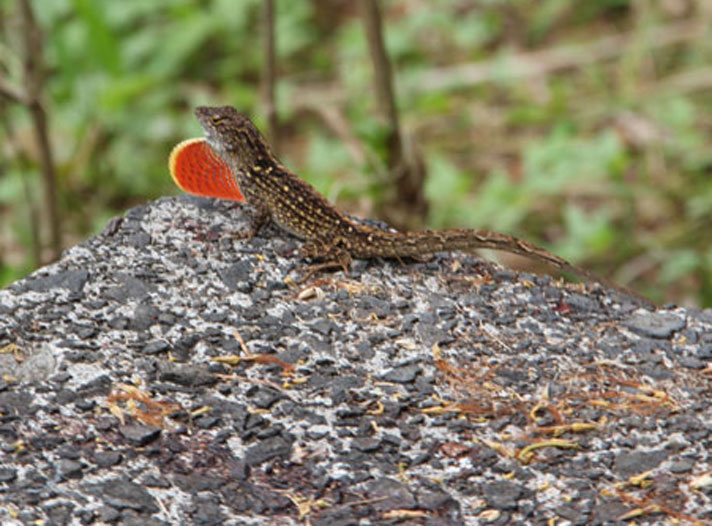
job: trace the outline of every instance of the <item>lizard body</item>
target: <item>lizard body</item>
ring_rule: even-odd
[[[535,245],[512,236],[491,231],[471,229],[455,229],[413,232],[392,232],[356,223],[332,205],[310,185],[287,168],[275,157],[263,136],[250,120],[229,106],[219,107],[197,107],[195,113],[205,132],[207,141],[212,150],[229,165],[246,200],[254,208],[250,234],[254,235],[266,221],[271,220],[283,229],[306,241],[301,250],[302,256],[346,266],[353,258],[392,258],[415,257],[442,251],[470,251],[481,248],[501,250],[529,257],[574,273],[587,280],[602,283],[618,290],[639,297],[635,293],[601,278]]]

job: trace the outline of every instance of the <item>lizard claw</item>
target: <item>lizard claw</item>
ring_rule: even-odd
[[[305,272],[297,281],[297,283],[303,283],[309,280],[316,273],[328,269],[341,268],[345,274],[348,273],[348,267],[349,263],[342,261],[328,261],[319,263],[308,266]]]
[[[327,269],[340,268],[347,274],[351,261],[350,254],[345,250],[339,247],[325,243],[321,240],[311,240],[304,243],[300,250],[301,257],[322,261],[309,267],[304,275],[299,281],[304,282],[311,278],[315,272]]]

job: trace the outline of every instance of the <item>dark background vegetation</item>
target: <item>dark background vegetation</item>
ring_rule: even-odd
[[[393,72],[395,109],[383,104],[374,72],[373,28],[366,27],[364,2],[344,0],[274,0],[274,130],[269,126],[271,106],[267,84],[265,0],[233,0],[0,0],[0,285],[7,284],[56,256],[58,248],[70,246],[102,229],[108,219],[143,201],[178,192],[167,173],[166,158],[174,143],[201,133],[191,111],[198,104],[233,104],[277,138],[283,160],[345,210],[362,215],[377,215],[407,226],[487,228],[518,235],[661,301],[712,307],[712,111],[711,0],[393,0],[380,2],[384,42]],[[393,160],[393,117],[398,117],[404,159]],[[400,181],[402,164],[409,166],[411,179]]]

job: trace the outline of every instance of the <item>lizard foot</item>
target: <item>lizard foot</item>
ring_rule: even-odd
[[[332,244],[327,244],[320,240],[312,240],[304,243],[300,250],[300,254],[304,257],[312,259],[321,260],[322,262],[311,265],[299,281],[304,282],[311,278],[315,273],[326,269],[341,268],[346,274],[351,261],[351,256],[347,251]]]
[[[330,269],[341,268],[346,274],[348,271],[348,263],[343,261],[330,261],[309,265],[303,275],[297,280],[297,283],[304,283],[308,281],[315,274],[323,270]]]
[[[230,232],[231,238],[249,241],[253,239],[257,235],[257,230],[251,227],[249,227],[242,229],[235,229]]]
[[[266,223],[269,221],[269,213],[262,207],[257,207],[253,206],[251,210],[249,208],[245,211],[248,221],[248,225],[246,228],[234,231],[234,236],[238,239],[252,240]]]

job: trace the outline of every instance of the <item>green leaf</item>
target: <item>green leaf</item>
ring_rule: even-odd
[[[462,225],[468,215],[468,211],[471,204],[466,199],[471,183],[470,177],[464,173],[446,157],[435,153],[427,155],[426,160],[428,177],[425,183],[425,193],[428,200],[433,204],[429,222],[435,227],[439,228],[458,224]]]
[[[4,287],[5,285],[10,284],[28,274],[32,270],[28,264],[17,266],[10,266],[0,262],[0,287]]]
[[[699,268],[702,261],[701,255],[692,249],[680,249],[673,252],[663,263],[660,275],[660,281],[667,284],[674,282],[688,275],[693,273]]]
[[[24,201],[24,191],[22,177],[30,177],[30,173],[12,169],[3,173],[2,177],[0,177],[0,204],[10,205],[16,203]]]
[[[337,175],[339,171],[355,172],[351,158],[341,141],[317,133],[312,134],[307,153],[305,175],[314,186],[332,200],[336,198],[334,190],[337,184]]]
[[[567,236],[556,245],[555,251],[566,259],[574,261],[582,260],[591,255],[599,255],[607,252],[616,240],[616,233],[611,223],[608,211],[604,209],[588,213],[573,205],[567,205],[564,210],[564,220]]]
[[[79,15],[85,22],[88,33],[88,39],[85,49],[104,69],[114,75],[118,75],[121,69],[121,60],[118,42],[106,19],[104,9],[105,3],[89,0],[71,0]]]
[[[558,125],[545,141],[533,143],[524,150],[524,160],[525,182],[531,191],[546,194],[557,194],[565,190],[568,185],[605,179],[612,169],[619,170],[625,153],[619,139],[613,132],[606,130],[589,139],[575,136],[567,126]]]
[[[147,67],[148,72],[160,78],[167,78],[187,69],[191,58],[214,34],[214,23],[207,14],[197,13],[190,17],[176,21],[171,30],[165,33],[162,41],[162,45],[155,50],[155,55]]]
[[[115,80],[108,84],[100,98],[101,104],[106,110],[113,111],[123,111],[129,102],[133,100],[157,85],[158,81],[151,76],[143,75],[135,75],[133,76],[126,76]]]
[[[313,39],[316,29],[312,26],[313,14],[313,2],[290,2],[276,1],[275,26],[276,44],[278,57],[283,60],[306,47]]]
[[[534,196],[529,194],[523,186],[514,182],[501,170],[490,174],[476,193],[476,200],[470,204],[468,211],[468,224],[477,226],[479,228],[491,228],[503,232],[514,232],[525,217],[531,201]]]

